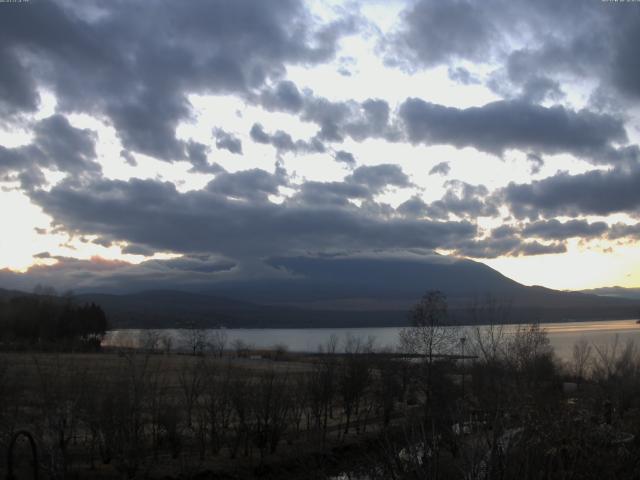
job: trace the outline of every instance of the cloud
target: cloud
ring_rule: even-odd
[[[520,101],[497,101],[483,106],[460,109],[429,103],[417,98],[410,98],[400,106],[399,115],[405,126],[408,137],[412,143],[437,144],[450,144],[459,148],[472,147],[485,152],[501,155],[508,149],[532,150],[550,154],[567,152],[579,156],[584,156],[593,161],[605,163],[610,160],[611,142],[627,142],[623,121],[609,115],[597,114],[585,110],[573,111],[560,106],[544,107]]]
[[[428,210],[428,206],[419,196],[415,195],[410,198],[401,204],[397,207],[396,211],[402,215],[411,218],[418,218],[427,215]]]
[[[544,165],[544,160],[540,155],[533,153],[527,153],[527,160],[530,164],[530,173],[533,175],[539,173],[541,169]]]
[[[95,141],[97,136],[89,129],[78,129],[72,126],[65,116],[57,114],[38,121],[33,127],[34,138],[31,144],[14,148],[6,148],[0,145],[0,176],[6,176],[17,173],[21,175],[23,188],[30,189],[45,183],[45,179],[41,172],[41,168],[47,168],[68,173],[75,177],[88,173],[99,173],[102,169],[96,161]]]
[[[399,64],[411,71],[417,65],[428,67],[458,59],[475,60],[483,59],[490,53],[498,33],[493,25],[492,18],[495,12],[483,5],[474,2],[460,1],[442,2],[425,0],[416,2],[403,12],[403,25],[387,49],[387,63]]]
[[[536,219],[541,216],[550,217],[561,215],[576,217],[583,215],[606,215],[622,212],[633,214],[637,213],[640,206],[640,191],[638,187],[640,180],[640,164],[627,168],[615,168],[607,171],[595,170],[586,173],[574,175],[562,172],[550,177],[527,184],[511,183],[501,190],[498,194],[518,218]]]
[[[107,117],[116,129],[125,149],[170,161],[184,159],[185,143],[175,137],[175,129],[179,122],[190,118],[192,110],[186,96],[191,93],[248,95],[250,91],[262,87],[269,79],[280,80],[288,65],[311,65],[327,61],[335,55],[338,39],[358,29],[356,19],[346,15],[332,23],[319,24],[300,0],[282,0],[274,3],[239,0],[176,2],[165,3],[159,0],[124,2],[86,2],[82,6],[49,0],[42,0],[35,6],[4,9],[0,21],[0,47],[3,69],[0,79],[0,91],[11,93],[2,100],[2,110],[33,109],[38,102],[37,87],[53,91],[62,112],[78,111]],[[154,11],[151,17],[142,13]]]
[[[37,108],[40,102],[40,98],[37,90],[35,81],[29,76],[28,70],[17,54],[5,48],[0,47],[0,63],[3,67],[0,71],[0,115],[3,120],[0,120],[0,124],[10,118],[25,112],[34,112]]]
[[[565,222],[561,222],[556,219],[538,221],[527,225],[522,230],[522,235],[528,237],[536,237],[551,240],[563,240],[575,237],[580,237],[584,239],[601,237],[608,229],[608,225],[602,221],[590,223],[585,220],[572,220]]]
[[[210,149],[208,146],[198,142],[192,141],[188,141],[186,144],[186,149],[187,157],[192,166],[191,171],[196,173],[215,174],[223,171],[222,167],[215,163],[209,163],[208,156]]]
[[[202,255],[198,256],[185,256],[167,260],[148,260],[138,264],[134,264],[117,260],[109,260],[96,256],[89,259],[78,259],[67,257],[40,257],[55,260],[52,265],[34,265],[22,274],[6,270],[0,270],[0,286],[20,289],[24,291],[31,291],[38,285],[45,285],[53,287],[58,291],[73,290],[105,290],[126,291],[159,288],[173,288],[177,283],[184,287],[197,286],[218,281],[222,278],[228,278],[236,266],[234,262],[220,257]]]
[[[465,68],[461,67],[449,67],[448,72],[448,77],[452,80],[461,84],[466,85],[479,84],[480,80],[474,76],[471,72]]]
[[[357,168],[353,172],[345,181],[349,183],[353,183],[367,186],[373,192],[379,192],[389,185],[399,187],[408,187],[412,185],[408,176],[404,173],[399,165],[391,164],[383,164],[374,166],[362,166]]]
[[[393,186],[402,188],[412,186],[408,177],[399,166],[390,164],[383,164],[375,166],[361,166],[356,169],[341,182],[319,182],[309,181],[302,184],[292,200],[311,206],[318,205],[332,205],[347,206],[351,205],[350,200],[364,200],[359,210],[362,215],[367,215],[371,214],[385,216],[392,213],[392,210],[373,201],[374,196],[386,190],[389,186]]]
[[[637,11],[631,11],[626,4],[617,15],[615,24],[616,28],[612,30],[613,35],[615,39],[613,62],[611,75],[615,84],[619,90],[636,100],[640,99],[640,63],[635,46],[640,42],[640,19],[637,14]]]
[[[619,222],[612,225],[608,231],[607,238],[614,240],[622,239],[627,238],[627,239],[636,240],[640,239],[640,223],[630,225]]]
[[[154,250],[193,254],[198,253],[218,254],[233,259],[259,258],[266,255],[289,254],[293,252],[322,251],[332,247],[348,249],[379,248],[437,248],[476,234],[476,226],[464,221],[446,222],[391,218],[351,204],[344,206],[302,203],[294,197],[277,205],[265,199],[282,181],[278,174],[252,171],[233,174],[227,173],[212,181],[205,190],[180,193],[172,183],[133,179],[128,182],[102,179],[83,185],[63,182],[49,190],[32,193],[32,199],[54,218],[54,224],[62,226],[69,232],[102,236],[148,247]],[[395,171],[373,170],[360,171],[352,183],[341,188],[360,189],[360,195],[383,188],[386,182],[403,184],[407,180]],[[336,186],[327,185],[325,189],[333,188],[339,194]]]
[[[217,127],[214,131],[214,135],[216,142],[216,147],[219,149],[223,149],[227,150],[231,153],[235,154],[242,155],[242,143],[240,139],[229,133]]]
[[[355,166],[356,162],[355,158],[352,153],[342,150],[340,150],[335,153],[335,157],[336,161],[340,162],[352,167]]]
[[[318,138],[314,137],[308,141],[302,140],[298,140],[294,141],[290,134],[281,130],[271,133],[267,133],[264,128],[260,123],[254,123],[250,131],[250,137],[256,143],[272,145],[276,149],[279,154],[290,152],[299,153],[322,153],[326,150],[324,145]]]
[[[261,102],[267,109],[273,111],[296,112],[301,120],[314,123],[320,128],[316,136],[317,141],[342,143],[348,136],[359,142],[368,138],[382,138],[390,140],[399,140],[399,134],[390,123],[391,117],[391,108],[386,100],[370,98],[360,102],[354,100],[340,101],[333,101],[323,97],[315,95],[311,90],[307,89],[301,94],[292,82],[281,82],[275,86],[264,88],[259,97]],[[283,83],[287,86],[288,98],[281,92]]]
[[[240,199],[266,202],[269,195],[274,195],[278,193],[278,187],[287,185],[287,179],[280,173],[274,175],[260,169],[253,169],[240,171],[235,173],[221,172],[207,185],[206,190],[229,197],[236,199]]]
[[[343,182],[321,182],[309,181],[302,184],[299,190],[294,197],[294,200],[301,203],[309,206],[328,205],[334,205],[346,207],[350,205],[349,201],[355,199],[363,200],[371,197],[372,193],[368,187],[362,184]]]
[[[278,82],[274,89],[265,89],[261,94],[261,103],[267,110],[284,111],[294,113],[298,112],[303,108],[304,99],[295,84],[290,81],[287,80]]]
[[[465,182],[454,180],[446,181],[447,190],[443,197],[439,200],[433,202],[425,208],[425,214],[432,218],[447,219],[451,214],[461,217],[469,217],[474,218],[482,216],[491,217],[498,215],[497,206],[493,198],[490,197],[488,189],[482,185],[472,185]]]
[[[458,243],[455,247],[454,252],[456,255],[465,256],[473,258],[495,258],[503,256],[511,257],[530,256],[549,254],[559,254],[567,252],[566,245],[562,242],[556,242],[545,244],[535,241],[524,241],[516,237],[503,237],[499,238],[488,238],[477,240],[465,240]]]
[[[447,176],[448,175],[450,171],[450,167],[449,162],[440,162],[431,168],[429,172],[429,175],[433,175],[438,174],[443,176]]]

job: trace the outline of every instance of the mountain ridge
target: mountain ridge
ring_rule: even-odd
[[[640,299],[629,299],[595,295],[591,293],[559,291],[540,286],[525,286],[505,276],[486,265],[466,259],[457,260],[444,257],[430,261],[407,259],[287,257],[268,260],[274,268],[288,274],[290,278],[249,280],[221,283],[202,291],[192,291],[176,289],[157,289],[118,294],[97,291],[74,295],[77,302],[96,302],[103,307],[115,328],[152,328],[177,327],[194,324],[210,327],[221,325],[231,328],[289,328],[402,326],[408,324],[408,311],[426,290],[440,289],[447,295],[451,320],[460,323],[471,323],[476,320],[471,311],[474,304],[483,304],[488,297],[509,308],[511,322],[616,319],[637,317],[640,310]],[[0,299],[9,294],[0,291]]]

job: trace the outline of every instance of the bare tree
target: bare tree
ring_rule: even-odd
[[[507,351],[510,361],[517,371],[524,371],[541,357],[551,357],[553,353],[546,330],[536,323],[525,326],[518,326],[507,345]]]
[[[189,322],[185,328],[180,331],[186,348],[194,355],[202,355],[207,345],[208,330],[200,327],[194,322]]]
[[[340,365],[338,373],[338,388],[343,400],[343,406],[346,419],[344,434],[348,433],[351,425],[352,415],[358,415],[361,403],[370,380],[371,373],[369,367],[370,359],[365,354],[372,352],[372,340],[365,342],[360,338],[349,334],[346,339],[345,344],[345,356]]]
[[[571,372],[579,382],[581,380],[587,375],[589,363],[592,355],[592,347],[586,339],[580,338],[573,346],[571,364]]]
[[[430,291],[425,293],[418,303],[414,306],[410,313],[411,326],[400,330],[400,343],[403,350],[407,353],[413,353],[423,355],[430,366],[437,355],[449,353],[455,345],[458,339],[457,329],[447,324],[448,314],[446,297],[441,291]]]
[[[172,350],[173,344],[173,337],[168,333],[163,334],[160,339],[160,343],[163,353],[166,354],[170,354]]]
[[[248,357],[252,346],[241,339],[237,339],[232,342],[232,347],[235,351],[237,358],[244,358]]]
[[[188,428],[193,428],[193,414],[203,390],[205,379],[205,369],[201,360],[192,362],[187,358],[180,367],[178,373],[178,382],[181,392],[181,402],[184,409]]]
[[[217,328],[210,332],[209,339],[211,349],[214,355],[222,359],[228,340],[228,334],[225,327],[219,325]]]
[[[140,331],[139,339],[138,342],[140,347],[144,350],[149,353],[156,353],[159,349],[161,345],[161,336],[160,331],[152,329],[145,329]]]
[[[424,382],[423,386],[426,400],[425,407],[428,413],[432,394],[433,369],[436,358],[440,355],[450,353],[455,346],[459,338],[458,329],[446,324],[448,315],[446,297],[441,291],[428,291],[413,308],[410,313],[411,326],[400,330],[400,342],[402,350],[407,353],[420,354],[423,358]]]
[[[511,307],[509,303],[498,301],[496,297],[487,295],[482,302],[476,298],[470,307],[470,314],[474,327],[471,331],[471,351],[480,358],[479,359],[485,363],[492,363],[497,361],[505,354],[504,349],[506,342],[504,325],[509,323]]]

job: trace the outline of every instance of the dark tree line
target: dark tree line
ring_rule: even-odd
[[[93,303],[81,305],[77,305],[69,298],[62,298],[51,295],[31,295],[11,298],[0,302],[0,340],[6,348],[25,346],[38,348],[61,349],[81,348],[88,349],[97,349],[109,326],[106,315],[100,306]]]

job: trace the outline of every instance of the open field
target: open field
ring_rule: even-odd
[[[383,423],[388,427],[399,416],[397,411],[381,416],[373,395],[365,392],[374,368],[366,368],[354,397],[339,403],[338,367],[347,364],[336,356],[329,362],[316,356],[287,355],[287,361],[275,361],[263,358],[207,357],[178,354],[147,354],[131,351],[105,353],[0,353],[3,402],[2,443],[5,449],[12,431],[27,430],[36,437],[41,457],[48,457],[46,468],[52,476],[55,470],[85,478],[187,477],[198,472],[226,472],[232,478],[252,478],[256,471],[266,478],[284,478],[279,471],[301,468],[298,458],[317,459],[316,478],[326,478],[325,467],[333,465],[319,458],[350,448],[356,448],[380,430]],[[357,365],[364,365],[365,356],[358,356]]]
[[[346,351],[338,353],[328,344],[323,353],[300,354],[278,351],[224,351],[221,356],[165,353],[126,349],[89,353],[0,352],[0,453],[3,457],[14,433],[24,429],[36,440],[40,478],[135,479],[315,479],[355,478],[369,480],[438,478],[442,479],[543,478],[566,478],[567,472],[580,472],[579,478],[606,478],[607,465],[616,465],[615,478],[633,478],[640,470],[640,352],[633,343],[576,344],[571,361],[560,364],[554,358],[546,333],[534,325],[506,335],[498,325],[489,336],[485,330],[470,338],[465,359],[438,355],[428,349],[410,359],[373,351],[367,343],[352,337]],[[28,445],[21,440],[14,451],[16,478],[31,478]],[[435,330],[415,330],[415,334],[437,335]]]

